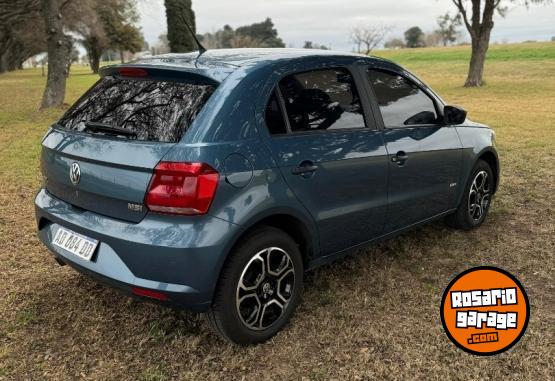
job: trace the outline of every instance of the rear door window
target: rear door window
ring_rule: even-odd
[[[214,85],[193,84],[189,83],[150,80],[126,79],[111,77],[104,77],[75,104],[59,121],[59,126],[65,129],[77,131],[89,131],[87,124],[99,124],[127,131],[132,138],[144,141],[171,142],[178,142],[189,127],[214,90]]]
[[[280,81],[279,88],[283,97],[287,114],[292,132],[365,128],[365,122],[360,99],[353,77],[348,70],[341,68],[329,69],[316,70],[289,75]]]

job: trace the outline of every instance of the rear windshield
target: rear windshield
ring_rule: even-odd
[[[59,121],[59,126],[69,130],[98,133],[97,129],[87,128],[94,124],[99,124],[128,132],[127,137],[141,141],[178,142],[191,124],[214,90],[214,86],[210,85],[172,82],[104,77],[79,100]],[[105,129],[99,133],[106,133]]]

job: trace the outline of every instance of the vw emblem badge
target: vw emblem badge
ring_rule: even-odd
[[[73,162],[70,168],[70,179],[73,185],[77,185],[80,181],[81,174],[80,169],[79,163]]]

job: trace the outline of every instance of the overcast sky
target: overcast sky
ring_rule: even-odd
[[[267,17],[271,17],[280,36],[288,46],[301,47],[306,39],[321,44],[328,45],[337,50],[352,50],[353,46],[349,39],[349,30],[356,25],[368,25],[381,24],[393,27],[387,38],[402,36],[404,31],[412,26],[419,26],[425,32],[432,32],[436,26],[436,17],[449,10],[453,15],[455,8],[450,0],[232,0],[193,0],[193,9],[196,14],[197,33],[213,32],[227,23],[235,28],[239,26],[261,21]],[[545,6],[534,6],[529,8],[513,6],[505,19],[497,16],[492,34],[492,41],[505,42],[515,42],[529,40],[548,40],[555,35],[555,4]],[[139,4],[141,19],[140,23],[146,40],[151,44],[155,43],[159,35],[166,32],[166,21],[163,0],[140,0]]]

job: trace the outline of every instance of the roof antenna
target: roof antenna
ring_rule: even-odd
[[[197,57],[197,59],[204,53],[208,50],[201,44],[196,35],[190,26],[187,22],[185,18],[182,13],[180,13],[183,23],[184,23],[191,34],[193,38],[196,43],[198,48],[199,54]]]

